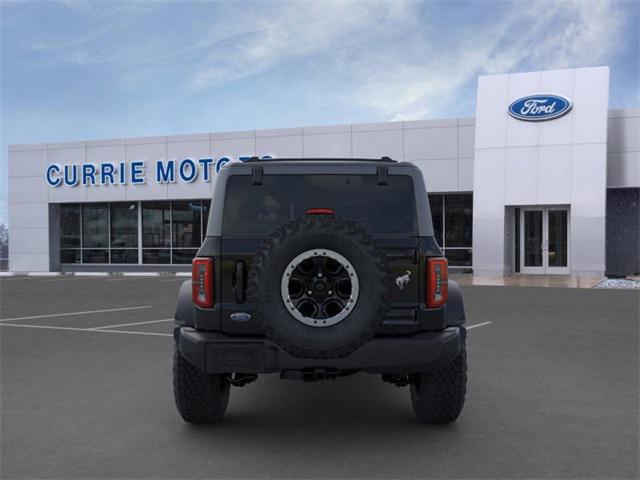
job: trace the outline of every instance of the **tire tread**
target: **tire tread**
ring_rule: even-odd
[[[223,416],[227,409],[229,397],[229,384],[224,375],[214,374],[206,374],[190,363],[180,353],[175,347],[173,363],[173,374],[174,394],[176,405],[182,417],[186,422],[199,424],[204,423],[213,423],[219,421]]]
[[[277,229],[264,243],[253,259],[248,279],[247,299],[254,305],[265,335],[279,345],[294,357],[322,359],[345,357],[370,340],[374,335],[377,324],[381,323],[389,307],[389,290],[390,278],[388,274],[388,263],[383,251],[377,245],[365,230],[358,226],[355,222],[331,216],[320,215],[303,217],[291,221]],[[311,349],[290,342],[270,326],[266,318],[260,314],[262,310],[257,292],[259,285],[259,280],[264,269],[267,256],[272,251],[277,248],[289,238],[301,231],[309,231],[315,229],[319,229],[332,231],[352,237],[360,245],[364,248],[375,263],[379,272],[384,272],[379,279],[384,288],[384,293],[375,316],[377,323],[357,337],[342,345],[337,345],[329,349]]]
[[[449,364],[434,372],[418,374],[412,377],[411,398],[414,411],[420,421],[430,424],[442,424],[454,422],[460,414],[464,405],[466,393],[467,370],[466,347],[463,347],[457,357]]]

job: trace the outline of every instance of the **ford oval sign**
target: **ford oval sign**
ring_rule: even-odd
[[[554,119],[563,116],[571,110],[572,104],[568,98],[562,96],[549,94],[537,94],[520,98],[516,100],[509,105],[508,111],[511,116],[517,119],[527,121],[542,121]]]

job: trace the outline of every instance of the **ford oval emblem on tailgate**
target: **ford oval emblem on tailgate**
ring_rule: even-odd
[[[251,320],[252,316],[248,313],[244,312],[235,312],[230,315],[230,319],[234,321],[243,322],[245,322]]]

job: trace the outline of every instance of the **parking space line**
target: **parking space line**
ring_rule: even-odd
[[[115,328],[119,327],[132,326],[149,324],[165,322],[174,321],[174,318],[168,318],[164,319],[148,321],[136,322],[120,324],[103,326],[89,328],[89,330],[98,330]]]
[[[477,324],[471,325],[466,327],[467,330],[492,324],[491,320],[486,322],[484,322]]]
[[[73,312],[41,315],[18,317],[8,318],[4,319],[0,319],[0,322],[10,321],[25,320],[45,318],[78,315],[91,314],[111,312],[122,311],[152,308],[148,304],[143,306],[137,306],[107,309],[88,311]]]
[[[94,280],[104,280],[104,276],[62,276],[54,279],[50,279],[40,280],[44,283],[57,282],[59,283],[75,281]]]
[[[129,277],[123,277],[111,278],[104,281],[109,282],[119,282],[124,281],[143,280],[147,280],[151,277],[131,277],[127,276]]]
[[[54,330],[77,331],[88,332],[111,333],[156,336],[165,336],[172,337],[174,334],[166,333],[147,332],[118,330],[107,330],[91,329],[72,327],[62,327],[54,326],[34,325],[8,324],[0,323],[0,327],[16,327],[23,328],[46,329]]]
[[[6,277],[0,277],[0,281],[4,282],[5,281],[9,281],[14,282],[18,281],[35,280],[41,280],[40,278],[31,276],[10,276]]]

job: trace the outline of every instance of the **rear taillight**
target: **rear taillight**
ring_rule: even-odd
[[[429,258],[427,261],[427,280],[426,278],[427,291],[426,302],[428,307],[434,308],[442,306],[446,303],[448,295],[448,261],[444,258]]]
[[[195,258],[192,263],[192,298],[194,303],[200,307],[207,308],[211,308],[214,303],[214,287],[213,283],[214,265],[213,259],[209,258]]]

